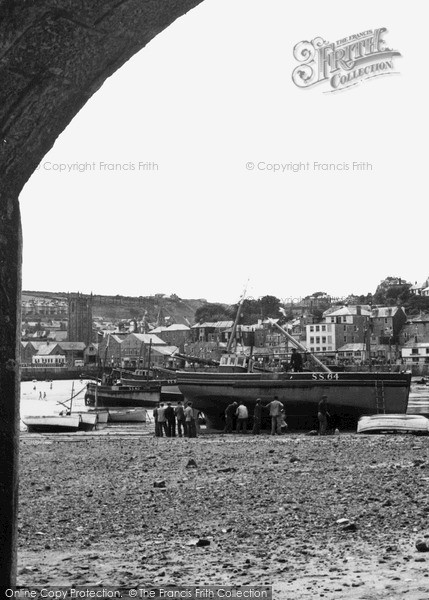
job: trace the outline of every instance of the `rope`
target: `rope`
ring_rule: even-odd
[[[83,392],[86,388],[86,386],[85,385],[82,389],[77,392],[72,396],[64,402],[58,401],[56,403],[67,407],[66,403],[70,402],[76,397]]]

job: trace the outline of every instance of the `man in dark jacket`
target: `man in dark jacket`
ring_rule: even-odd
[[[174,410],[177,421],[177,428],[179,437],[183,437],[185,433],[185,419],[184,408],[181,401],[179,400]]]
[[[225,426],[224,433],[232,433],[233,427],[233,419],[236,412],[238,406],[237,402],[233,402],[226,407],[225,414],[226,423]]]
[[[167,426],[167,436],[170,437],[175,437],[176,433],[175,418],[175,413],[173,407],[171,406],[171,402],[167,402],[167,407],[165,410],[165,414]]]
[[[261,400],[262,399],[258,398],[255,405],[254,409],[253,424],[252,434],[256,435],[260,434],[261,430],[262,408]]]
[[[323,394],[318,406],[318,411],[319,431],[319,435],[327,435],[328,419],[330,416],[327,407],[327,402],[328,396]]]
[[[296,348],[292,348],[292,351],[290,363],[291,370],[295,372],[302,372],[303,368],[303,364],[302,355],[298,352],[297,352]]]
[[[155,426],[155,436],[159,437],[161,435],[158,420],[158,416],[159,402],[155,408],[154,407],[153,414]]]

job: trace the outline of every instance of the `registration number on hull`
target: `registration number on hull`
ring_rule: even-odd
[[[315,380],[338,380],[339,378],[339,374],[337,373],[324,373],[314,372],[316,373],[312,373],[312,379]]]

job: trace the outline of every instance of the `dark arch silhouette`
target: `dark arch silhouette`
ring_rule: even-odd
[[[101,86],[103,82],[159,33],[179,17],[204,0],[0,0],[0,377],[0,590],[14,585],[16,580],[16,532],[18,485],[19,369],[22,240],[18,196],[24,185],[58,136],[87,101]]]

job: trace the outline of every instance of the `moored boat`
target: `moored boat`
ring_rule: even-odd
[[[142,408],[132,408],[134,407],[125,408],[125,407],[120,409],[109,409],[109,421],[114,422],[139,422],[146,423],[147,413],[146,409]]]
[[[204,413],[210,427],[223,428],[225,423],[224,416],[226,407],[232,402],[243,402],[250,410],[251,417],[258,398],[264,406],[276,398],[284,404],[286,419],[290,429],[316,429],[318,424],[318,405],[323,395],[327,396],[331,427],[346,429],[355,429],[360,416],[381,413],[406,413],[411,383],[411,373],[349,372],[333,372],[277,323],[272,320],[272,325],[277,328],[294,347],[308,355],[316,364],[319,370],[312,372],[252,372],[253,361],[248,357],[231,353],[231,341],[235,336],[234,327],[229,340],[226,353],[221,359],[218,372],[194,372],[178,371],[177,376],[178,386],[187,401],[192,401],[193,408]]]
[[[418,435],[429,435],[429,419],[423,416],[419,415],[389,414],[378,414],[380,415],[363,416],[358,420],[357,433],[363,433],[367,434],[374,433],[410,433]]]
[[[150,408],[155,406],[160,400],[161,388],[161,383],[151,381],[138,386],[118,385],[100,385],[89,383],[85,395],[85,404],[88,406],[95,406],[107,408],[121,408],[138,407],[142,408],[146,407]]]
[[[284,404],[289,426],[296,429],[313,429],[317,421],[318,404],[323,394],[328,396],[328,410],[339,428],[355,428],[360,416],[381,413],[405,413],[407,409],[411,377],[410,373],[357,373],[309,372],[293,373],[289,372],[275,373],[221,372],[205,373],[182,371],[177,374],[179,388],[187,400],[193,401],[193,408],[203,412],[211,426],[222,429],[224,425],[224,411],[229,403],[242,401],[250,410],[250,416],[259,397],[264,405],[276,397]]]
[[[97,413],[92,413],[80,411],[72,411],[71,416],[79,416],[79,425],[78,429],[85,431],[90,431],[95,430],[98,422],[98,417]]]
[[[176,372],[169,369],[157,368],[150,371],[143,369],[137,369],[134,371],[122,370],[118,371],[119,379],[122,385],[134,387],[139,387],[147,385],[150,383],[155,383],[161,385],[161,400],[176,402],[179,400],[183,400],[183,396],[180,391],[177,385]],[[155,371],[157,376],[154,377]]]
[[[53,415],[51,416],[30,416],[23,419],[24,424],[27,426],[28,432],[48,433],[67,432],[79,431],[80,415]]]
[[[109,413],[108,409],[100,408],[88,408],[88,409],[85,414],[96,414],[97,416],[96,429],[101,429],[107,426],[108,419],[109,415]]]

